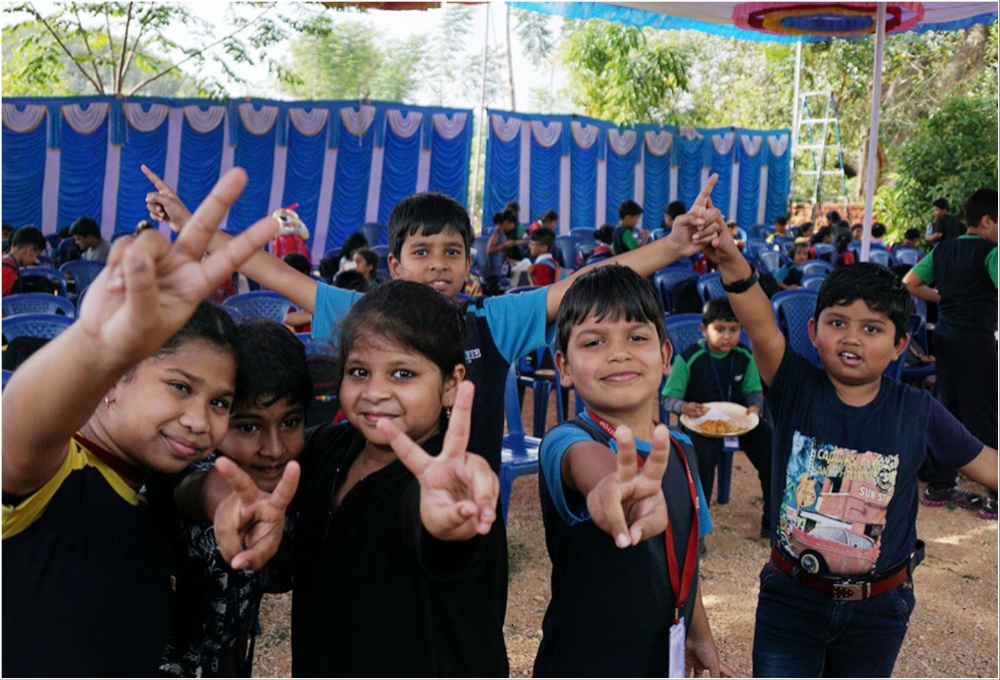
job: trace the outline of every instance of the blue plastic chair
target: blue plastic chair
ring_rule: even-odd
[[[771,298],[771,302],[778,325],[790,346],[802,356],[817,366],[820,365],[817,351],[810,341],[808,333],[808,321],[814,316],[817,297],[816,291],[803,288],[792,290],[780,291]]]
[[[363,224],[356,230],[365,236],[369,248],[379,245],[383,245],[388,243],[387,227],[379,223],[372,222]]]
[[[5,318],[2,323],[2,334],[7,344],[15,338],[20,337],[31,337],[53,339],[72,324],[75,319],[64,315],[37,313],[32,314],[21,314]]]
[[[87,288],[97,277],[104,268],[105,263],[85,260],[76,260],[63,264],[58,270],[67,275],[67,279],[71,278],[74,282],[75,286],[74,292],[67,295],[70,299],[75,300],[80,292]]]
[[[905,366],[905,361],[910,343],[915,336],[923,320],[917,314],[911,314],[908,319],[907,328],[908,337],[906,345],[898,358],[890,363],[883,372],[884,375],[891,377],[898,381],[903,380],[903,373]]]
[[[76,309],[73,303],[66,298],[57,296],[47,293],[24,293],[9,296],[2,298],[2,311],[4,316],[8,317],[20,314],[61,314],[72,318],[76,317]]]
[[[590,257],[596,247],[597,243],[593,238],[579,238],[579,239],[575,246],[577,262],[581,265],[573,268],[579,268],[587,264]]]
[[[691,279],[695,279],[700,275],[692,269],[685,267],[667,267],[656,272],[653,279],[655,287],[659,293],[664,310],[669,314],[672,310],[671,296],[674,286],[683,281]]]
[[[805,274],[800,285],[804,288],[810,290],[818,291],[821,287],[826,277],[824,274]]]
[[[809,260],[804,263],[801,268],[804,276],[807,275],[825,275],[833,271],[834,265],[824,260]]]
[[[760,270],[764,273],[772,275],[776,275],[782,265],[782,257],[778,252],[771,250],[761,250],[756,253],[757,260],[760,266]]]
[[[817,256],[820,260],[831,262],[831,264],[836,253],[836,249],[835,245],[828,243],[817,243],[812,245]]]
[[[886,250],[872,248],[869,253],[869,261],[875,263],[888,267],[894,266],[895,261],[891,253]]]
[[[925,255],[923,251],[917,248],[907,247],[902,247],[897,249],[892,253],[897,263],[902,264],[916,265]]]
[[[504,403],[507,425],[507,432],[504,436],[501,454],[500,487],[500,497],[504,520],[506,524],[509,509],[511,490],[514,479],[520,476],[538,473],[538,458],[540,438],[525,436],[518,396],[516,365],[512,365],[508,372],[505,384]]]
[[[299,310],[299,308],[277,292],[261,290],[237,294],[226,299],[223,303],[223,308],[227,310],[235,310],[240,314],[240,318],[248,318],[256,316],[262,316],[278,322],[283,322],[285,316],[291,309]]]
[[[65,274],[59,270],[48,267],[34,267],[25,267],[20,269],[19,277],[24,287],[30,279],[44,279],[52,286],[51,290],[57,295],[63,297],[67,297],[67,280]]]
[[[722,286],[721,275],[719,272],[713,272],[702,275],[698,280],[698,291],[704,305],[710,299],[719,298],[723,298],[726,294]]]
[[[577,269],[576,256],[577,253],[576,246],[580,241],[579,237],[568,235],[566,236],[557,236],[553,245],[552,250],[553,256],[562,268],[567,269]]]
[[[658,240],[669,234],[671,230],[666,228],[656,228],[650,231],[650,237],[653,242],[654,241]]]
[[[314,337],[310,332],[303,332],[301,333],[296,333],[296,337],[302,342],[307,356],[320,355],[334,357],[338,356],[336,349],[330,341],[325,338]]]

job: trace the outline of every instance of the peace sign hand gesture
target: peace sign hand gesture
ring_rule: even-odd
[[[687,213],[676,218],[668,238],[672,239],[680,250],[682,256],[689,256],[701,251],[703,245],[712,242],[718,237],[720,229],[725,230],[725,222],[719,210],[712,205],[710,196],[719,176],[713,172],[701,189],[694,203]]]
[[[614,537],[616,545],[621,548],[637,545],[640,541],[664,532],[668,524],[667,505],[662,489],[662,479],[669,461],[670,449],[668,428],[659,424],[654,431],[651,451],[642,468],[638,467],[638,457],[634,437],[629,427],[623,425],[617,429],[615,437],[618,443],[617,470],[599,481],[587,495],[587,506],[593,522],[604,531]]]
[[[260,570],[278,550],[284,533],[285,512],[295,494],[300,475],[300,466],[294,461],[288,463],[274,491],[270,493],[260,490],[246,472],[228,458],[219,457],[216,462],[216,469],[230,485],[232,493],[220,502],[215,511],[214,524],[216,540],[220,553],[234,569],[247,569]]]
[[[380,420],[377,425],[402,463],[415,475],[420,485],[420,512],[423,525],[429,533],[440,540],[457,541],[466,540],[478,534],[487,534],[496,518],[496,506],[499,493],[499,480],[484,458],[466,450],[470,431],[471,409],[474,391],[472,383],[465,381],[459,385],[453,410],[440,455],[432,456],[388,420]]]

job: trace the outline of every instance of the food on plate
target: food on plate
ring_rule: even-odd
[[[742,429],[736,422],[730,419],[710,419],[700,422],[700,429],[703,433],[710,434],[728,434],[738,432]]]

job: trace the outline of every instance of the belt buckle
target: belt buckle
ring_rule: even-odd
[[[842,583],[833,583],[833,599],[845,601],[859,601],[870,597],[871,586],[871,582],[855,583]]]

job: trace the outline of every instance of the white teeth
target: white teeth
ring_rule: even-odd
[[[860,358],[856,354],[848,352],[845,352],[841,354],[844,358],[851,359],[855,359]]]

